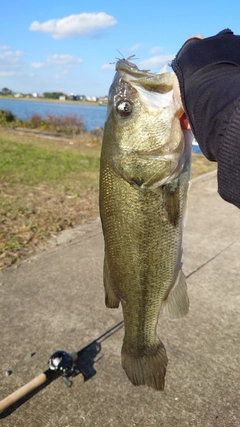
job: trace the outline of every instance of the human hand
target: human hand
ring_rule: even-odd
[[[179,84],[177,77],[175,73],[173,73],[173,91],[174,97],[182,109],[184,109],[183,108],[180,91]],[[182,129],[186,129],[190,130],[191,128],[185,112],[184,111],[182,115],[180,118],[180,122]],[[196,35],[189,37],[186,41],[193,38],[203,39],[204,38],[202,35],[198,34],[199,35]]]

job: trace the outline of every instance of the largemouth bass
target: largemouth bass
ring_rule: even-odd
[[[124,317],[125,333],[122,349],[122,366],[133,385],[147,385],[158,390],[163,390],[167,363],[165,347],[156,334],[157,323],[160,311],[170,318],[178,318],[187,314],[189,303],[184,276],[181,269],[183,216],[189,181],[191,158],[191,146],[184,137],[179,123],[180,108],[172,96],[173,73],[153,73],[139,70],[136,65],[124,59],[117,61],[115,76],[109,92],[109,102],[102,146],[100,168],[100,212],[105,243],[104,275],[105,297],[106,307],[117,308],[121,302]]]

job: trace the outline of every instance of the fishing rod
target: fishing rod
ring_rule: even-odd
[[[64,351],[60,350],[54,353],[49,359],[48,362],[49,368],[44,372],[40,374],[29,382],[5,398],[0,402],[0,413],[40,386],[50,379],[53,374],[53,372],[58,373],[62,373],[62,378],[65,384],[70,387],[72,383],[69,377],[75,375],[80,372],[75,367],[74,363],[78,358],[78,353],[74,352],[70,354]]]
[[[41,373],[29,382],[2,400],[0,402],[0,413],[19,401],[37,388],[45,383],[50,380],[53,375],[58,375],[62,374],[62,379],[65,384],[71,388],[72,382],[69,378],[81,374],[83,382],[85,377],[83,372],[76,366],[76,361],[84,354],[86,350],[90,349],[92,345],[103,342],[113,334],[119,331],[123,326],[123,321],[119,322],[119,323],[108,330],[78,352],[67,353],[67,352],[60,350],[56,351],[48,360],[49,367],[46,371]]]

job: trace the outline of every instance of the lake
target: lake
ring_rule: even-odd
[[[39,115],[44,118],[48,114],[56,116],[73,115],[80,116],[82,119],[86,129],[89,131],[94,129],[97,127],[103,127],[106,118],[107,106],[70,104],[66,103],[61,103],[38,101],[28,101],[5,99],[0,98],[0,109],[9,110],[15,115],[21,119],[28,118],[26,117],[30,116],[35,113]],[[197,143],[195,141],[191,148],[194,153],[202,153]]]
[[[29,101],[5,99],[0,99],[0,109],[6,110],[10,110],[14,115],[21,119],[28,118],[26,117],[30,116],[35,113],[45,118],[47,114],[58,116],[73,115],[81,117],[85,126],[86,130],[92,130],[97,127],[103,127],[105,121],[107,108],[106,106],[90,105],[84,105],[64,103],[59,103],[39,101]]]

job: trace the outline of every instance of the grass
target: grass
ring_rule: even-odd
[[[0,181],[15,184],[22,184],[30,186],[43,185],[53,186],[65,191],[69,190],[74,192],[89,189],[96,188],[96,178],[92,171],[96,172],[98,168],[98,159],[93,157],[69,152],[54,151],[50,149],[42,148],[31,145],[19,143],[12,141],[1,140],[0,175]]]
[[[70,228],[94,218],[98,216],[98,196],[99,162],[100,148],[95,146],[85,146],[81,143],[67,140],[56,141],[48,138],[41,138],[30,135],[19,135],[12,132],[2,131],[0,139],[0,269],[25,258],[36,249],[38,245],[55,233],[65,229]]]
[[[200,175],[216,170],[217,166],[217,163],[208,161],[202,154],[193,154],[192,156],[191,175],[191,179],[193,179],[199,176]]]
[[[19,134],[11,130],[2,130],[0,137],[0,269],[27,258],[52,236],[62,230],[76,226],[99,216],[98,205],[98,192],[100,147],[85,135],[84,138],[76,136],[72,139],[54,138],[29,134]],[[208,162],[202,155],[193,155],[192,170],[192,178],[216,168],[216,164]]]

